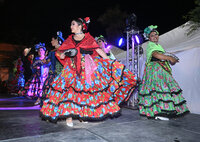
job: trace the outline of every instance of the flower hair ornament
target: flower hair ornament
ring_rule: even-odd
[[[45,43],[43,43],[39,42],[39,43],[35,45],[35,50],[36,52],[40,49],[38,48],[43,48],[46,52]]]
[[[144,34],[143,35],[146,40],[149,40],[149,37],[150,33],[154,31],[157,32],[158,35],[160,33],[157,31],[157,27],[159,26],[156,25],[151,25],[147,27],[144,29]]]
[[[90,17],[85,17],[84,19],[80,18],[78,19],[82,21],[83,26],[83,30],[86,31],[87,31],[88,27],[87,25],[90,23]]]

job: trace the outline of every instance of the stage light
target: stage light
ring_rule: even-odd
[[[135,39],[138,45],[139,43],[140,45],[140,40],[138,36],[139,35],[135,35]]]
[[[111,48],[111,45],[107,45],[106,48],[109,49]]]
[[[126,20],[126,30],[128,31],[136,28],[136,26],[137,16],[133,13],[127,17]]]
[[[124,42],[124,38],[120,38],[118,42],[118,46],[121,47],[123,46]]]
[[[107,52],[109,52],[111,49],[111,45],[107,45],[104,50]]]

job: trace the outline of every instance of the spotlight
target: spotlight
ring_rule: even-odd
[[[137,16],[133,13],[127,17],[126,20],[126,30],[128,31],[132,29],[135,29],[136,27]]]
[[[143,43],[143,36],[140,34],[134,34],[133,36],[132,34],[132,39],[136,45],[139,45]]]
[[[124,45],[124,40],[125,42],[124,38],[120,38],[118,42],[118,46],[121,47]]]
[[[106,47],[107,49],[111,49],[111,45],[107,45]]]
[[[111,49],[111,45],[107,45],[104,50],[107,52],[109,52]]]
[[[135,35],[135,39],[138,45],[139,43],[140,45],[140,40],[138,36],[139,35]]]

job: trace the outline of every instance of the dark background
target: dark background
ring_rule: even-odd
[[[134,13],[137,17],[137,26],[142,30],[146,27],[150,25],[159,25],[158,31],[162,34],[187,22],[188,21],[182,18],[192,9],[195,7],[194,0],[164,0],[166,1],[158,0],[147,1],[141,0],[98,0],[81,0],[83,1],[75,0],[0,0],[0,42],[3,42],[15,44],[28,45],[35,44],[35,42],[45,42],[48,44],[50,43],[51,37],[56,35],[56,31],[61,30],[65,39],[70,33],[70,25],[72,20],[81,17],[83,18],[88,16],[91,18],[91,22],[89,26],[89,32],[94,36],[98,36],[100,33],[106,37],[105,26],[104,28],[100,22],[96,21],[106,10],[115,6],[119,4],[120,10],[127,12],[129,14]]]

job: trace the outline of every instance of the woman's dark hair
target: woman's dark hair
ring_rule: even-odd
[[[88,23],[86,23],[84,19],[79,18],[77,19],[72,20],[78,23],[77,24],[82,26],[82,32],[85,33],[87,32],[88,27]]]

